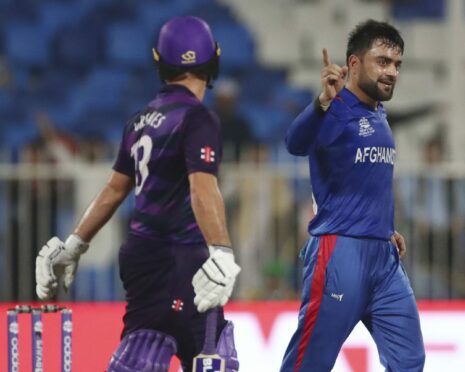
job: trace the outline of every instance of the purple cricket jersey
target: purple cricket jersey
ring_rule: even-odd
[[[191,204],[188,174],[195,172],[203,172],[216,175],[221,158],[221,143],[220,124],[218,118],[211,112],[185,86],[170,84],[163,87],[157,97],[148,106],[129,121],[125,128],[123,137],[113,169],[134,179],[135,185],[135,210],[130,225],[130,233],[153,240],[169,243],[191,244],[206,243],[196,221]]]

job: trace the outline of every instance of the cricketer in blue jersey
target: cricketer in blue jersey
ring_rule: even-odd
[[[286,140],[287,149],[293,155],[308,156],[317,215],[309,223],[310,238],[300,254],[304,262],[303,290],[297,329],[292,337],[285,353],[281,368],[281,372],[327,372],[332,370],[342,345],[358,322],[362,321],[372,336],[377,346],[381,362],[387,371],[404,372],[423,371],[425,355],[416,301],[406,274],[400,261],[406,250],[404,238],[394,230],[393,173],[396,152],[393,138],[382,102],[392,97],[401,64],[404,42],[396,29],[387,23],[370,20],[358,25],[349,36],[347,51],[347,66],[341,67],[330,62],[327,50],[323,50],[324,67],[321,74],[322,94],[298,116],[288,129]]]
[[[174,17],[162,27],[154,55],[160,78],[164,84],[155,98],[129,121],[125,127],[118,155],[108,182],[91,204],[70,237],[64,242],[55,237],[48,241],[39,253],[36,262],[37,296],[44,300],[52,298],[56,293],[59,280],[63,279],[65,288],[70,287],[81,254],[87,250],[90,241],[131,191],[135,192],[135,206],[127,238],[119,252],[120,275],[126,294],[127,303],[121,342],[111,359],[107,372],[127,372],[131,371],[160,372],[167,371],[173,354],[179,356],[184,371],[192,371],[193,357],[200,353],[205,339],[206,310],[223,305],[228,301],[240,268],[235,262],[230,240],[226,226],[223,200],[217,185],[217,175],[222,153],[220,127],[217,117],[202,104],[205,92],[218,73],[220,51],[208,25],[201,19],[190,16]],[[222,309],[218,316],[217,351],[226,361],[226,371],[231,372],[237,371],[239,366],[234,341],[233,324],[225,320]]]

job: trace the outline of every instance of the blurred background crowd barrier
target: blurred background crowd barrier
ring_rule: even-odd
[[[224,193],[230,229],[239,261],[243,269],[234,298],[245,300],[286,300],[299,298],[301,280],[298,253],[306,238],[306,225],[312,214],[312,202],[309,193],[306,163],[281,163],[274,164],[225,164],[220,176],[221,186]],[[94,195],[108,177],[111,164],[37,165],[0,165],[1,254],[0,258],[1,290],[2,299],[26,301],[35,298],[34,267],[36,252],[52,235],[66,236],[70,232],[77,217],[82,214],[89,201],[89,195]],[[418,299],[457,299],[465,297],[465,285],[463,265],[465,257],[465,167],[449,169],[441,167],[398,172],[395,184],[395,193],[397,205],[397,229],[405,235],[409,248],[408,255],[404,262]],[[80,300],[103,301],[124,299],[120,286],[117,267],[117,251],[124,237],[131,212],[132,199],[129,198],[111,221],[97,236],[90,251],[82,257],[75,283],[70,293],[61,295],[61,300]]]
[[[298,253],[306,238],[306,224],[313,214],[306,159],[290,157],[282,146],[286,128],[298,112],[311,102],[320,87],[321,47],[327,47],[332,61],[343,65],[347,33],[359,22],[369,18],[392,21],[402,31],[406,44],[403,68],[393,101],[385,103],[397,145],[395,192],[397,207],[396,228],[406,236],[409,252],[405,265],[418,298],[437,299],[465,298],[465,128],[462,121],[465,116],[463,64],[465,60],[465,6],[462,0],[77,0],[0,0],[0,301],[34,300],[34,260],[37,252],[52,234],[65,238],[84,209],[108,177],[124,123],[154,96],[159,86],[151,54],[160,26],[173,15],[192,14],[208,20],[222,48],[221,78],[206,98],[206,104],[218,113],[223,123],[224,157],[220,178],[233,240],[243,270],[235,294],[235,299],[297,299],[301,283]],[[127,229],[132,203],[130,197],[93,243],[90,251],[83,257],[75,284],[69,294],[60,293],[61,300],[122,300],[116,253]]]

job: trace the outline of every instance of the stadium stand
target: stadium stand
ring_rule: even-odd
[[[209,21],[222,49],[221,76],[237,81],[241,87],[236,108],[248,124],[255,140],[269,149],[273,162],[283,158],[282,140],[286,127],[295,114],[311,101],[320,85],[321,47],[328,47],[334,62],[344,63],[346,33],[358,22],[369,17],[393,20],[401,29],[409,46],[401,83],[404,87],[392,103],[392,107],[401,108],[435,100],[442,90],[436,79],[443,71],[441,62],[446,51],[445,31],[440,22],[446,15],[446,0],[387,1],[349,0],[120,0],[0,0],[0,163],[21,162],[23,149],[41,138],[36,121],[36,112],[46,112],[56,128],[80,141],[101,141],[114,146],[120,139],[123,125],[143,105],[151,99],[159,87],[151,52],[161,25],[173,15],[194,14]],[[116,299],[120,294],[113,265],[96,271],[85,268],[78,275],[76,287],[71,294],[74,299]],[[409,148],[416,133],[406,132],[399,145],[409,157]],[[0,211],[4,200],[5,184],[0,183]],[[421,119],[426,132],[431,129],[426,120]],[[213,99],[210,92],[205,101],[212,105]],[[128,208],[123,209],[123,218],[128,218]],[[0,228],[5,217],[4,212],[0,217]]]

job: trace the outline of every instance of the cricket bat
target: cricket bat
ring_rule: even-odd
[[[221,356],[217,354],[215,338],[216,340],[216,332],[217,324],[218,308],[212,308],[207,314],[205,340],[201,353],[194,358],[193,365],[193,372],[225,372],[225,360]]]

